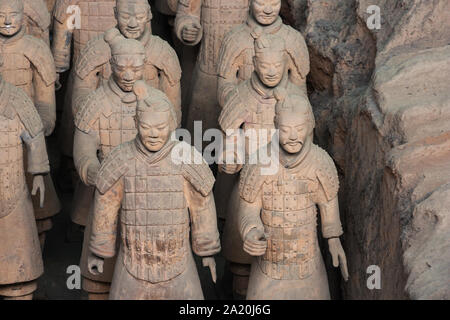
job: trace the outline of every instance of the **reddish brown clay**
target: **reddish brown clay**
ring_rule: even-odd
[[[316,231],[317,225],[317,206],[320,212],[322,236],[327,239],[334,266],[340,265],[343,277],[347,281],[348,275],[346,257],[339,238],[343,233],[339,215],[338,196],[339,182],[335,165],[327,153],[313,143],[314,118],[308,99],[303,96],[291,95],[277,105],[275,125],[279,131],[279,147],[273,150],[272,145],[278,142],[272,141],[267,148],[274,153],[278,153],[276,173],[264,174],[263,165],[258,164],[245,166],[242,172],[239,187],[241,200],[238,211],[238,223],[241,237],[244,241],[243,249],[249,254],[259,258],[252,263],[247,299],[330,299],[327,276],[320,250]]]
[[[72,65],[75,65],[81,51],[88,42],[90,40],[102,34],[107,30],[115,26],[116,22],[114,11],[116,0],[57,0],[55,7],[54,12],[52,49],[56,67],[56,71],[60,74],[70,69],[71,63],[71,53],[73,44],[73,52]],[[73,142],[74,132],[72,108],[72,101],[73,73],[71,73],[67,81],[66,86],[67,87],[61,123],[60,146],[62,154],[71,159],[73,155]]]
[[[41,276],[44,271],[36,224],[34,220],[32,203],[25,179],[23,144],[27,147],[27,172],[33,176],[33,193],[39,192],[42,206],[45,192],[43,175],[47,174],[50,170],[46,149],[43,125],[33,103],[22,90],[9,84],[0,75],[0,221],[0,295],[10,299],[31,299],[37,287],[37,278]]]
[[[301,88],[306,92],[306,77],[310,70],[309,53],[304,38],[300,32],[283,23],[279,14],[281,6],[281,0],[251,0],[250,11],[250,15],[245,23],[235,28],[225,36],[222,45],[219,56],[218,79],[218,98],[220,105],[224,105],[228,96],[235,86],[241,82],[250,78],[254,69],[253,65],[254,49],[254,41],[263,34],[272,34],[285,40],[288,57],[288,64],[289,80]]]
[[[42,0],[22,0],[24,4],[25,24],[27,30],[27,34],[32,35],[42,40],[48,44],[46,45],[50,45],[49,30],[51,22],[51,16],[47,9],[46,3]]]
[[[120,224],[121,241],[118,261],[116,266],[110,295],[110,299],[204,299],[198,274],[191,250],[190,235],[192,239],[192,250],[203,259],[203,265],[209,267],[214,282],[216,278],[216,267],[213,255],[221,251],[212,189],[214,184],[214,176],[205,161],[199,164],[178,164],[173,161],[172,150],[181,143],[192,152],[197,152],[194,148],[182,142],[171,141],[170,137],[177,125],[176,116],[173,106],[163,93],[156,94],[148,92],[149,88],[143,81],[135,85],[135,91],[139,98],[137,117],[138,138],[114,150],[105,160],[98,175],[92,236],[90,240],[90,248],[93,254],[89,258],[90,272],[101,273],[103,269],[103,259],[115,256],[116,252],[117,225]]]
[[[255,41],[254,50],[256,54],[254,58],[255,69],[250,79],[244,81],[233,89],[228,100],[224,106],[219,119],[220,126],[223,131],[243,129],[244,131],[255,130],[256,135],[253,141],[246,139],[246,159],[250,152],[257,151],[248,149],[249,145],[254,145],[257,149],[261,147],[259,137],[260,133],[267,135],[267,143],[271,138],[270,129],[274,129],[275,106],[277,102],[276,98],[277,92],[284,91],[291,93],[305,94],[301,88],[289,81],[287,70],[289,61],[285,43],[283,39],[271,34],[264,34]],[[237,210],[240,200],[238,189],[237,178],[228,177],[220,172],[218,179],[216,193],[218,198],[224,194],[230,194],[229,190],[233,190],[227,203],[223,203],[226,219],[223,237],[223,254],[226,259],[231,262],[231,270],[234,274],[234,289],[237,294],[245,296],[246,282],[246,277],[249,273],[251,257],[242,250],[242,242],[238,234],[237,223]],[[222,172],[228,174],[237,174],[243,165],[226,164],[218,166]]]
[[[152,86],[165,92],[176,108],[179,124],[181,120],[181,90],[180,86],[181,70],[176,53],[167,42],[151,34],[150,24],[151,14],[147,0],[117,0],[116,14],[118,21],[118,29],[114,29],[117,34],[121,34],[125,37],[140,41],[145,46],[146,62],[143,79]],[[103,35],[90,41],[82,51],[74,69],[74,82],[72,104],[73,115],[77,113],[77,106],[84,97],[110,78],[111,72],[110,60],[111,56],[111,50]],[[87,222],[88,209],[83,198],[92,198],[93,190],[86,189],[85,184],[79,184],[76,191],[77,199],[71,215],[73,223],[85,226]]]
[[[22,0],[0,0],[0,12],[6,17],[16,12],[10,19],[0,19],[0,54],[3,64],[0,68],[0,73],[4,80],[24,90],[33,101],[43,123],[46,137],[52,133],[55,125],[56,115],[56,108],[54,87],[56,76],[52,55],[48,46],[41,40],[30,35],[26,35],[26,29],[23,25],[24,17]],[[45,234],[52,226],[51,217],[60,212],[60,204],[51,178],[48,174],[45,178],[47,195],[43,209],[39,205],[39,197],[33,197],[33,202],[41,243],[44,244]],[[30,189],[32,186],[32,176],[28,175],[27,180]],[[4,28],[7,24],[10,28]]]
[[[249,6],[249,0],[183,0],[178,2],[177,15],[175,21],[175,31],[177,36],[185,45],[194,46],[201,42],[200,50],[192,80],[191,95],[188,99],[189,106],[187,111],[186,120],[186,126],[193,134],[194,121],[202,121],[203,131],[212,128],[217,128],[217,120],[220,113],[220,109],[217,103],[217,73],[219,53],[223,38],[232,28],[245,22],[248,16]]]
[[[145,70],[145,49],[140,41],[124,38],[116,29],[112,29],[105,34],[105,39],[110,45],[112,54],[111,65],[112,75],[108,81],[103,81],[99,88],[87,95],[79,106],[75,119],[74,159],[76,168],[83,183],[91,187],[95,186],[98,172],[101,163],[113,148],[125,142],[133,140],[136,135],[135,118],[136,110],[136,96],[132,91],[134,83],[142,78]],[[80,265],[83,277],[83,289],[89,293],[92,299],[109,292],[109,286],[114,268],[115,259],[110,259],[105,262],[105,273],[95,276],[87,270],[87,259],[89,252],[88,245],[91,232],[91,222],[92,215],[90,213],[84,237],[83,250]],[[93,199],[93,193],[91,193],[91,204]]]

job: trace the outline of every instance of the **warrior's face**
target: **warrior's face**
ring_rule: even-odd
[[[252,0],[251,7],[251,11],[256,21],[262,25],[270,25],[274,23],[277,19],[279,15],[281,8],[281,0]]]
[[[281,113],[278,117],[276,126],[279,131],[279,142],[282,148],[288,153],[292,154],[299,153],[302,149],[307,137],[310,133],[310,128],[311,124],[308,122],[308,118],[304,116],[300,113],[288,112],[286,111]]]
[[[113,57],[111,62],[113,77],[114,80],[121,89],[126,92],[131,92],[136,81],[143,79],[144,66],[145,60],[143,56],[139,55],[117,55]]]
[[[21,30],[23,23],[24,16],[23,11],[23,4],[22,0],[0,0],[0,34],[8,37],[12,36],[16,34]]]
[[[140,39],[144,33],[147,26],[151,18],[150,8],[148,2],[144,0],[136,0],[128,1],[120,0],[117,1],[116,14],[116,18],[118,22],[118,26],[121,32],[126,38],[133,39]]]
[[[138,112],[137,123],[138,134],[140,139],[144,145],[149,151],[153,152],[157,152],[161,150],[168,140],[171,132],[170,127],[170,115],[169,111],[156,111],[154,112]]]
[[[270,88],[276,87],[281,81],[283,77],[286,70],[286,55],[283,51],[273,50],[265,50],[257,54],[254,58],[254,63],[255,71],[259,78],[263,84]]]

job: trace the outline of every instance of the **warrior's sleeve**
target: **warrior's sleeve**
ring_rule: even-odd
[[[319,207],[322,227],[322,234],[324,238],[331,238],[338,237],[343,234],[339,213],[338,195],[339,183],[336,167],[330,156],[323,150],[319,149],[319,154],[316,162],[318,166],[316,173],[319,184],[319,190],[315,196],[315,200]]]
[[[182,72],[178,57],[174,49],[165,41],[156,36],[152,36],[151,48],[147,50],[147,59],[159,70],[159,85],[157,89],[163,91],[172,103],[176,112],[179,126],[181,122],[181,83],[180,85]]]
[[[73,18],[77,13],[76,8],[71,5],[76,3],[76,1],[70,0],[57,0],[54,12],[53,39],[52,46],[52,50],[55,62],[57,72],[62,73],[70,69],[71,49],[73,30],[72,25],[69,20]],[[71,9],[73,14],[69,14]]]
[[[245,57],[243,52],[240,48],[241,41],[239,32],[241,27],[240,25],[237,29],[234,29],[227,34],[224,39],[219,53],[218,80],[218,97],[219,105],[223,107],[227,103],[227,98],[239,83],[237,75],[244,62]]]
[[[191,224],[192,247],[194,252],[201,257],[210,256],[220,252],[221,248],[217,223],[217,218],[215,204],[212,190],[215,180],[213,175],[207,164],[184,164],[182,171],[185,178],[185,186],[184,188],[190,214]],[[193,147],[192,152],[197,152]]]
[[[260,175],[260,168],[256,165],[247,165],[242,170],[239,184],[240,200],[238,212],[238,227],[243,241],[251,229],[255,228],[264,231],[264,227],[262,223],[260,215],[262,207],[262,186],[265,178]]]
[[[98,190],[96,190],[95,197],[93,218],[92,225],[92,232],[89,245],[91,252],[100,257],[105,258],[115,257],[116,251],[116,243],[119,212],[124,192],[124,183],[122,177],[107,191],[103,194]]]
[[[193,24],[196,23],[200,25],[200,21],[202,12],[202,0],[179,0],[178,3],[177,14],[175,20],[175,32],[179,40],[186,45],[194,46],[198,44],[201,40],[203,35],[203,29],[201,29],[197,38],[194,42],[190,43],[184,41],[182,37],[182,32],[184,28]]]
[[[42,120],[44,127],[45,131],[45,135],[48,136],[53,132],[55,126],[56,118],[56,100],[54,86],[54,82],[47,86],[47,84],[38,72],[34,72],[35,75],[33,85],[34,83],[34,94],[35,106]]]
[[[28,167],[27,169],[29,173],[34,175],[39,174],[46,174],[50,172],[50,168],[42,123],[39,116],[30,99],[22,92],[17,92],[12,102],[17,111],[22,123],[22,130],[21,137],[27,148],[27,161]]]
[[[88,168],[91,166],[95,166],[100,167],[100,162],[97,156],[97,152],[99,148],[99,136],[97,130],[92,130],[88,132],[85,132],[77,128],[75,130],[74,143],[74,147],[73,151],[74,159],[75,166],[82,182],[88,185],[92,184],[88,182]]]

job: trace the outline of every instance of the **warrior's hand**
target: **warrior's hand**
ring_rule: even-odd
[[[348,281],[349,276],[347,266],[347,261],[345,253],[343,249],[339,238],[330,238],[329,240],[328,238],[329,249],[332,256],[333,266],[336,267],[340,266],[341,274],[345,281]]]
[[[232,175],[237,173],[242,169],[242,165],[240,164],[222,164],[218,166],[220,170],[221,171],[227,174]]]
[[[87,173],[87,181],[90,186],[95,186],[99,170],[100,170],[100,164],[98,163],[93,163],[88,166]]]
[[[43,208],[44,204],[45,194],[45,190],[44,177],[41,175],[35,175],[33,179],[33,183],[32,194],[34,196],[36,195],[38,190],[39,190],[40,196],[40,207]]]
[[[209,267],[211,273],[212,279],[212,280],[215,284],[217,279],[216,267],[216,263],[214,257],[204,257],[202,260],[203,267]]]
[[[245,238],[243,249],[246,252],[252,256],[260,256],[264,255],[267,249],[267,241],[264,232],[261,230],[256,228],[252,228],[247,234]]]
[[[59,91],[62,87],[62,85],[60,81],[60,73],[56,73],[55,89],[55,91]]]
[[[91,252],[90,251],[88,258],[88,268],[90,273],[94,275],[99,275],[103,273],[104,263],[104,259],[97,256]]]
[[[182,31],[182,39],[186,42],[191,43],[195,42],[198,38],[201,31],[201,25],[197,22],[193,22],[193,23],[184,27]]]

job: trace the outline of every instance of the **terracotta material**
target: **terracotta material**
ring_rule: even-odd
[[[58,0],[55,7],[54,14],[53,39],[52,48],[55,59],[56,69],[59,74],[70,69],[72,42],[73,44],[73,62],[75,63],[81,51],[89,40],[103,33],[116,25],[114,11],[116,0]],[[76,12],[68,10],[70,6],[78,6],[80,10],[80,28],[71,28],[71,20]]]
[[[190,234],[192,239],[192,250],[203,259],[203,265],[209,267],[215,282],[216,276],[214,255],[220,251],[220,244],[212,189],[214,184],[214,178],[207,164],[177,164],[173,162],[171,152],[180,142],[172,142],[169,138],[177,126],[176,115],[173,107],[165,95],[149,92],[150,87],[142,82],[136,84],[135,91],[139,98],[137,117],[138,138],[122,145],[111,153],[103,163],[98,175],[92,236],[90,240],[90,248],[93,254],[89,260],[90,270],[94,273],[101,273],[103,269],[103,258],[109,258],[116,255],[117,226],[120,224],[121,241],[118,261],[116,266],[110,295],[110,299],[204,299],[191,249]],[[193,152],[198,152],[188,144],[184,145]]]
[[[254,41],[263,34],[272,34],[285,40],[288,57],[288,64],[289,80],[303,89],[306,95],[306,77],[310,70],[309,53],[304,38],[300,32],[283,23],[279,14],[281,6],[281,0],[251,0],[250,11],[250,15],[245,23],[235,28],[227,34],[223,41],[219,55],[218,80],[218,97],[220,105],[224,105],[228,96],[235,86],[241,82],[250,78],[254,69],[253,65],[254,51]]]
[[[36,288],[35,280],[43,273],[43,263],[30,194],[26,185],[23,154],[23,143],[28,151],[27,172],[34,176],[32,192],[39,195],[42,206],[45,193],[45,188],[43,175],[47,174],[50,170],[45,144],[44,129],[39,116],[32,102],[23,91],[7,83],[0,77],[0,185],[0,295],[20,299],[30,299]]]
[[[56,4],[56,0],[45,0],[45,1],[47,8],[48,11],[51,16],[52,18],[53,16],[53,12]]]
[[[220,109],[217,102],[217,78],[219,51],[224,37],[232,28],[241,24],[247,20],[249,8],[249,0],[181,0],[178,5],[177,14],[175,22],[175,31],[178,38],[186,45],[193,46],[201,42],[200,51],[197,59],[197,63],[192,80],[191,95],[188,99],[189,106],[186,117],[186,126],[192,133],[194,121],[202,121],[203,131],[212,128],[217,128],[217,120],[220,113]]]
[[[116,23],[114,11],[116,0],[57,0],[54,11],[52,50],[58,75],[70,69],[71,63],[71,53],[73,48],[72,65],[75,65],[81,51],[88,42],[90,40],[102,34],[107,30],[114,27]],[[60,148],[63,155],[69,158],[73,158],[73,142],[74,132],[72,108],[72,91],[74,76],[72,72],[66,84],[67,88],[63,109],[60,142]],[[73,26],[75,22],[74,17],[79,13],[80,15],[80,24],[79,28]],[[78,11],[70,6],[78,6]]]
[[[278,103],[275,123],[279,133],[279,149],[272,149],[272,143],[266,147],[273,152],[279,152],[277,173],[264,176],[264,165],[258,164],[245,166],[241,176],[239,189],[241,200],[238,212],[238,223],[241,237],[244,241],[243,249],[251,255],[258,257],[252,264],[247,299],[278,299],[282,300],[293,299],[330,299],[327,276],[317,239],[317,206],[320,212],[322,236],[327,239],[334,266],[340,266],[343,277],[347,281],[348,275],[346,257],[339,238],[343,233],[339,216],[338,193],[339,183],[336,168],[332,160],[326,152],[313,143],[314,117],[308,99],[303,96],[292,95]]]
[[[144,46],[146,50],[146,64],[144,74],[144,80],[153,87],[165,92],[174,105],[177,111],[179,121],[181,121],[181,90],[180,86],[181,70],[177,55],[167,42],[158,37],[151,34],[150,22],[152,17],[149,4],[147,0],[117,0],[117,13],[118,25],[117,29],[124,37],[140,41]],[[111,56],[111,51],[103,36],[89,42],[87,46],[82,50],[80,58],[75,65],[75,71],[73,101],[73,113],[76,113],[77,106],[76,102],[90,92],[96,89],[102,81],[109,79],[111,72],[110,62]]]
[[[111,150],[122,143],[133,140],[136,135],[135,118],[136,112],[136,96],[132,90],[134,82],[143,78],[145,67],[145,49],[140,41],[124,38],[115,28],[106,33],[105,38],[111,47],[112,58],[111,63],[112,74],[109,80],[101,83],[100,87],[85,97],[79,108],[75,118],[74,161],[81,180],[88,186],[95,186],[98,172],[101,163]],[[87,257],[89,253],[88,247],[91,230],[90,215],[84,237],[83,250],[80,265],[83,277],[91,280],[83,283],[83,288],[90,293],[107,293],[109,284],[111,282],[115,259],[110,259],[105,262],[105,272],[97,276],[92,275],[87,269]],[[93,194],[91,194],[91,204],[93,199]]]
[[[146,0],[134,0],[130,1],[118,0],[117,5],[118,29],[113,29],[112,33],[121,34],[125,37],[135,39],[141,42],[145,48],[146,60],[143,79],[152,86],[165,92],[176,107],[179,122],[181,122],[181,90],[180,86],[181,70],[176,53],[168,43],[156,36],[152,35],[149,25],[151,17],[150,7]],[[74,78],[72,108],[73,114],[77,114],[77,106],[83,98],[111,77],[111,50],[103,35],[90,41],[82,51],[74,70]],[[93,190],[88,190],[84,184],[78,184],[76,192],[76,205],[71,213],[72,221],[78,224],[85,226],[87,222],[87,218],[89,211],[85,204],[85,198],[92,198]],[[137,27],[138,31],[134,32]]]
[[[52,55],[48,46],[42,40],[26,34],[26,29],[23,25],[24,14],[19,14],[10,20],[11,29],[0,29],[0,56],[3,61],[0,72],[4,80],[24,90],[33,101],[44,126],[44,132],[46,136],[50,135],[53,131],[56,119],[56,108],[54,87],[56,76]],[[60,211],[60,203],[50,175],[46,175],[45,180],[47,195],[42,209],[39,204],[39,197],[33,197],[34,210],[42,243],[44,242],[45,232],[52,228],[50,218]],[[23,13],[23,4],[21,0],[10,1],[6,0],[0,0],[0,12],[7,15],[13,12]],[[33,177],[29,175],[27,179],[28,187],[32,188]],[[0,23],[1,27],[7,23],[3,20]]]
[[[46,45],[50,45],[49,31],[51,22],[51,16],[47,9],[47,6],[44,0],[22,0],[24,5],[25,23],[28,34],[32,35],[42,40],[48,44]],[[19,0],[12,0],[15,1],[21,1]]]
[[[258,148],[263,146],[259,145],[259,129],[266,129],[267,141],[271,139],[270,130],[274,128],[274,120],[277,91],[286,91],[293,93],[304,94],[301,88],[289,81],[287,70],[289,62],[284,40],[274,35],[266,34],[255,41],[255,69],[250,79],[243,82],[235,88],[224,106],[219,119],[220,127],[224,132],[241,128],[245,131],[252,129],[258,134],[253,143]],[[226,220],[223,237],[223,255],[229,261],[238,265],[232,265],[230,269],[246,269],[241,264],[246,264],[249,269],[252,258],[242,250],[242,244],[237,227],[237,211],[240,200],[236,178],[227,177],[226,174],[237,174],[243,165],[226,164],[218,166],[223,173],[219,173],[216,192],[216,198],[223,194],[227,194],[231,192],[228,203],[223,203],[222,210],[226,212],[225,216]],[[235,292],[245,296],[245,289],[235,282]],[[250,151],[255,152],[248,149],[251,141],[246,138],[246,159]],[[238,281],[243,285],[246,281]]]

